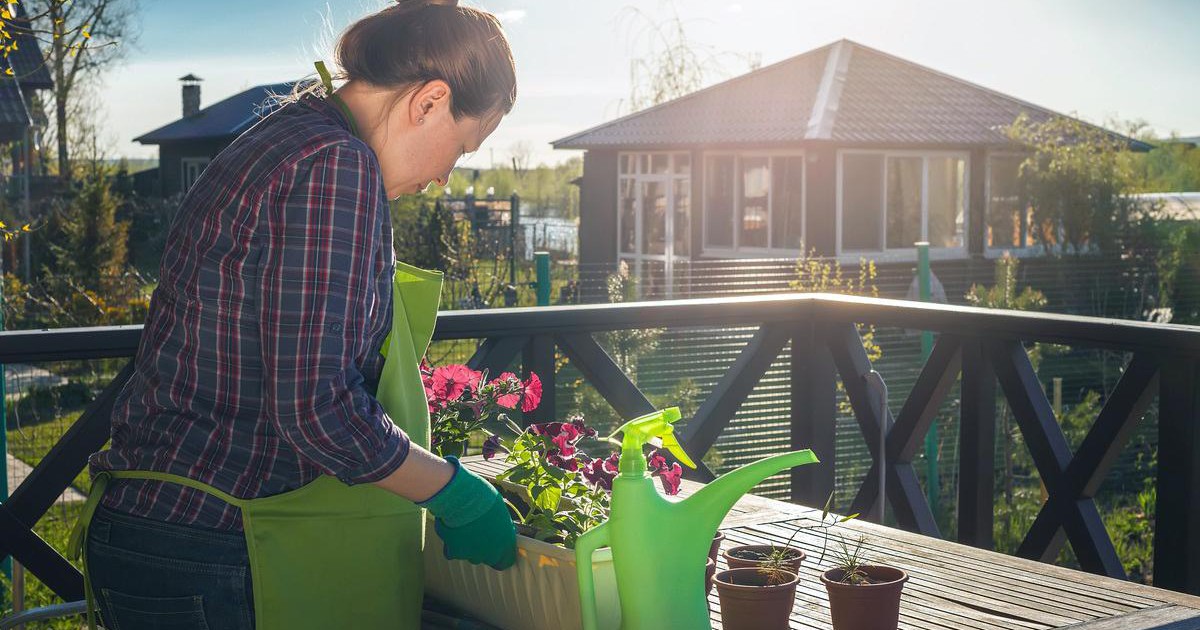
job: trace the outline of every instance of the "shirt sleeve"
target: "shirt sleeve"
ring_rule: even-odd
[[[278,187],[264,198],[262,212],[267,212],[266,247],[260,266],[259,330],[262,348],[265,411],[278,434],[306,461],[349,484],[378,481],[398,469],[408,454],[410,442],[367,389],[356,358],[367,353],[368,319],[372,305],[391,304],[377,294],[375,254],[383,234],[381,221],[389,219],[376,162],[358,148],[337,144],[303,160],[281,178]]]

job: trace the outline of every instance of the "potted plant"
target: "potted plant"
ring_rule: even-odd
[[[503,456],[509,468],[492,480],[508,502],[519,532],[517,564],[501,573],[483,565],[445,560],[438,537],[426,536],[425,587],[429,594],[492,625],[537,630],[581,628],[574,544],[579,535],[607,519],[612,480],[617,473],[618,454],[592,458],[579,445],[586,440],[604,441],[578,416],[567,421],[535,424],[521,430],[503,412],[519,403],[524,411],[534,410],[540,401],[540,382],[533,376],[523,382],[506,373],[491,390],[483,376],[468,375],[462,391],[453,401],[468,409],[466,413],[433,414],[433,434],[463,439],[465,426],[487,434],[482,446],[484,458]],[[593,556],[601,628],[620,628],[620,611],[610,549],[599,549]],[[668,464],[664,455],[654,450],[647,458],[647,468],[660,480],[666,494],[678,494],[683,471],[678,463]],[[430,387],[431,407],[453,408],[436,400],[446,392],[440,379]],[[479,421],[476,407],[486,414],[493,401],[500,407],[491,418]],[[485,383],[475,395],[470,382]],[[449,427],[437,427],[443,421],[458,423]]]
[[[787,630],[799,578],[797,574],[779,566],[759,566],[747,568],[736,568],[717,572],[714,580],[720,603],[723,629],[731,630]]]
[[[900,569],[879,565],[867,564],[862,549],[865,538],[859,537],[853,545],[849,545],[843,540],[834,554],[835,566],[821,574],[821,580],[826,588],[830,604],[832,623],[835,630],[896,630],[898,622],[901,593],[908,576],[906,572]]]
[[[857,514],[841,517],[831,514],[830,510],[834,496],[832,492],[827,499],[819,525],[797,528],[782,546],[774,544],[734,545],[720,555],[725,558],[729,568],[750,568],[766,566],[786,569],[794,573],[799,573],[800,564],[806,557],[805,551],[791,544],[801,530],[816,528],[822,528],[826,534],[825,539],[827,543],[829,528],[857,517]]]
[[[791,544],[802,530],[818,528],[823,530],[822,560],[828,547],[829,532],[832,527],[857,517],[857,514],[840,517],[830,512],[834,496],[832,492],[827,499],[819,523],[797,528],[783,545],[736,545],[722,553],[730,567],[728,571],[717,573],[715,581],[720,600],[723,627],[728,628],[787,628],[795,594],[800,564],[806,556],[803,550]]]

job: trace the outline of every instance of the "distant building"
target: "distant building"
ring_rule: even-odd
[[[40,144],[41,134],[47,123],[44,113],[33,100],[38,91],[52,89],[54,85],[37,39],[31,32],[23,4],[11,5],[15,18],[8,23],[15,45],[6,58],[0,58],[0,143],[7,144],[11,155],[12,171],[1,174],[5,178],[35,173],[30,165],[33,161],[33,148]],[[19,180],[10,179],[6,190],[11,195],[19,194]]]
[[[276,107],[276,96],[289,94],[295,84],[291,82],[256,86],[206,107],[200,108],[200,78],[190,74],[181,78],[182,118],[176,121],[135,138],[136,143],[159,146],[159,168],[135,174],[136,186],[143,192],[169,196],[186,191],[195,181],[210,161],[236,138]]]
[[[910,263],[916,259],[915,241],[929,241],[934,259],[952,260],[1034,250],[1032,211],[1016,183],[1022,148],[1011,143],[1004,130],[1023,112],[1036,122],[1058,116],[1055,112],[850,41],[843,40],[555,141],[555,149],[586,149],[581,187],[580,263],[614,264],[623,261],[635,269],[654,269],[671,279],[673,266],[705,259],[796,257],[806,250],[856,261],[860,256],[882,262]],[[1148,144],[1118,136],[1135,150],[1149,150]]]

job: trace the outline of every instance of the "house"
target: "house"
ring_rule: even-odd
[[[31,148],[40,145],[40,133],[47,123],[44,113],[34,99],[37,91],[53,89],[54,84],[37,39],[32,32],[22,3],[11,6],[15,16],[5,24],[10,30],[14,46],[5,57],[0,58],[0,142],[9,145],[12,171],[3,173],[3,177],[14,177],[9,182],[17,182],[16,176],[32,175],[32,169],[26,167],[34,161],[31,157]],[[18,192],[10,185],[10,193]]]
[[[239,135],[248,129],[277,106],[277,96],[290,94],[295,83],[289,82],[256,86],[204,108],[200,108],[200,78],[189,74],[179,79],[182,83],[182,118],[135,138],[136,143],[159,146],[159,166],[155,177],[145,172],[135,175],[141,187],[154,185],[152,181],[157,180],[157,190],[152,191],[164,197],[186,192],[210,161]]]
[[[1020,198],[1017,175],[1022,155],[1004,131],[1023,112],[1036,122],[1058,115],[1054,112],[845,39],[553,142],[554,148],[586,150],[581,188],[580,263],[628,263],[635,269],[659,269],[669,279],[680,262],[706,259],[796,257],[804,250],[855,261],[862,256],[882,262],[915,261],[915,241],[929,241],[933,260],[969,259],[1008,251],[1033,252],[1032,212]],[[1121,137],[1134,148],[1147,151],[1149,146]]]

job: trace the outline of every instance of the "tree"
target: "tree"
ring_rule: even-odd
[[[1155,142],[1156,147],[1138,161],[1139,173],[1139,188],[1146,192],[1183,192],[1200,191],[1200,149],[1188,143],[1180,142],[1173,138],[1160,142]]]
[[[631,87],[629,103],[633,111],[664,103],[697,90],[708,81],[725,74],[723,68],[723,58],[733,56],[752,71],[760,65],[759,56],[716,52],[713,48],[698,43],[688,38],[685,24],[673,2],[662,2],[670,11],[669,17],[661,21],[654,19],[639,7],[626,7],[624,11],[633,46],[641,51],[631,62]]]
[[[61,244],[51,244],[58,271],[67,273],[86,289],[103,291],[109,288],[109,284],[123,272],[127,263],[128,224],[117,220],[116,216],[122,200],[111,190],[107,174],[85,177],[80,192],[65,209],[64,213],[57,217],[63,238]]]
[[[1055,117],[1043,122],[1033,122],[1023,112],[1008,129],[1008,135],[1014,141],[1027,147],[1032,153],[1021,164],[1020,175],[1033,207],[1034,236],[1042,245],[1079,253],[1094,248],[1111,253],[1129,227],[1135,204],[1125,194],[1131,190],[1133,157],[1127,149],[1127,139],[1073,118]]]
[[[69,139],[72,109],[87,110],[87,104],[78,102],[78,89],[87,77],[95,75],[122,57],[124,49],[119,43],[128,43],[136,38],[137,30],[136,20],[137,0],[20,0],[27,13],[28,26],[10,14],[4,18],[6,30],[10,23],[15,32],[27,31],[45,45],[45,61],[54,81],[51,98],[54,115],[53,135],[57,146],[58,173],[64,183],[69,183],[73,177]],[[12,38],[13,34],[7,32],[0,37],[0,44],[4,43],[4,37]],[[5,55],[10,49],[4,45]]]

